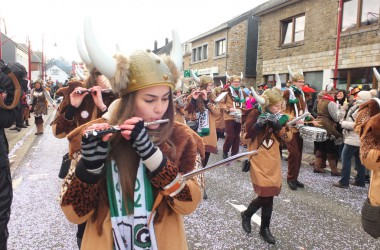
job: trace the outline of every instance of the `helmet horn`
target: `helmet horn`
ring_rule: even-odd
[[[82,60],[86,65],[90,65],[91,64],[91,60],[87,52],[83,43],[82,37],[78,36],[77,37],[77,47],[79,55]]]
[[[289,75],[291,79],[294,77],[294,74],[289,65],[287,66],[288,68]]]
[[[375,67],[373,67],[373,71],[378,82],[380,82],[380,74]]]
[[[87,16],[84,21],[84,38],[87,50],[92,63],[99,71],[109,79],[113,78],[116,72],[116,60],[105,53],[98,43],[97,39],[95,37],[92,26],[92,20]]]
[[[282,85],[281,87],[281,81],[280,77],[278,73],[275,73],[276,87],[277,88],[281,90]]]
[[[201,82],[199,77],[195,75],[194,71],[193,70],[192,68],[191,70],[191,74],[195,82],[196,81],[198,83],[200,83]]]
[[[257,94],[257,92],[253,89],[255,88],[251,87],[251,91],[253,96],[260,105],[264,105],[265,103],[265,99]]]

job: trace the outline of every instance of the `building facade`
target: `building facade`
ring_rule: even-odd
[[[279,73],[283,84],[289,79],[288,65],[295,71],[302,70],[305,76],[305,81],[319,91],[326,85],[331,82],[334,74],[338,28],[338,13],[339,1],[331,0],[271,0],[256,8],[254,14],[260,18],[257,75],[258,81],[273,83],[275,73]],[[363,0],[343,1],[343,10],[340,39],[340,46],[338,57],[338,77],[337,88],[347,89],[351,86],[361,86],[365,89],[378,87],[371,68],[380,66],[380,26],[379,19],[380,1]]]
[[[257,29],[258,21],[252,17],[251,11],[249,11],[219,26],[188,41],[183,45],[184,57],[184,63],[183,67],[185,72],[192,70],[198,75],[209,74],[213,73],[214,81],[218,86],[221,82],[226,83],[226,72],[230,75],[240,75],[242,72],[244,76],[243,84],[252,85],[255,83],[256,73],[256,55],[251,56],[257,52]],[[186,77],[190,75],[185,75]]]

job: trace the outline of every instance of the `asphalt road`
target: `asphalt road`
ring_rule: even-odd
[[[206,173],[206,180],[208,199],[203,201],[194,213],[185,217],[185,224],[189,248],[194,249],[380,249],[380,243],[369,236],[361,228],[360,214],[361,206],[367,195],[367,188],[352,187],[348,189],[340,189],[332,187],[332,183],[338,181],[338,177],[332,177],[328,174],[312,174],[312,167],[305,164],[302,166],[299,180],[306,184],[306,188],[293,191],[288,188],[285,179],[281,194],[274,201],[274,209],[271,230],[277,241],[276,245],[272,246],[264,242],[259,235],[260,209],[253,218],[251,234],[246,234],[241,227],[240,211],[244,209],[255,196],[250,181],[248,173],[242,173],[238,162],[229,166],[216,169]],[[25,139],[26,131],[23,137],[30,145],[28,150],[22,149],[27,143],[22,144],[18,150],[14,150],[12,169],[13,169],[14,198],[12,208],[11,220],[9,226],[10,235],[9,242],[9,249],[76,249],[76,226],[69,223],[63,215],[59,207],[58,200],[61,182],[58,175],[62,157],[67,151],[67,139],[56,139],[52,134],[51,129],[48,125],[43,136],[34,136],[34,129]],[[211,155],[210,163],[221,160],[221,155]],[[286,176],[287,163],[283,161],[283,176]],[[219,141],[219,150],[222,146],[223,141]],[[306,146],[305,151],[312,150]]]

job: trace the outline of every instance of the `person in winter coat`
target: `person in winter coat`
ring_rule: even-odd
[[[348,188],[349,184],[361,187],[365,187],[365,167],[361,162],[359,154],[360,146],[361,142],[359,136],[355,130],[354,132],[355,121],[357,117],[358,110],[360,105],[369,100],[376,95],[376,92],[366,91],[360,91],[355,97],[356,101],[354,105],[348,110],[345,120],[340,122],[342,129],[343,127],[344,144],[342,154],[342,177],[338,183],[333,184],[333,186],[341,188]],[[350,182],[351,166],[351,160],[353,156],[355,159],[355,167],[357,174],[354,181]]]
[[[43,134],[43,125],[44,121],[43,119],[43,115],[47,115],[48,101],[56,109],[56,105],[51,97],[49,92],[43,88],[43,83],[41,79],[39,79],[34,82],[34,88],[31,90],[29,103],[30,107],[30,110],[33,110],[35,118],[35,122],[37,130],[36,134],[34,135],[39,135]]]

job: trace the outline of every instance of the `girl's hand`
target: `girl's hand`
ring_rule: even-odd
[[[75,93],[78,91],[87,91],[87,89],[86,88],[78,87],[74,89],[74,90],[70,95],[70,101],[71,105],[77,108],[80,106],[85,96],[89,94],[90,93],[86,92],[79,94]]]
[[[131,137],[132,132],[135,128],[135,126],[138,122],[143,121],[143,119],[138,117],[133,117],[125,121],[124,122],[124,123],[119,126],[122,129],[121,134],[126,140],[130,140],[134,138]]]

